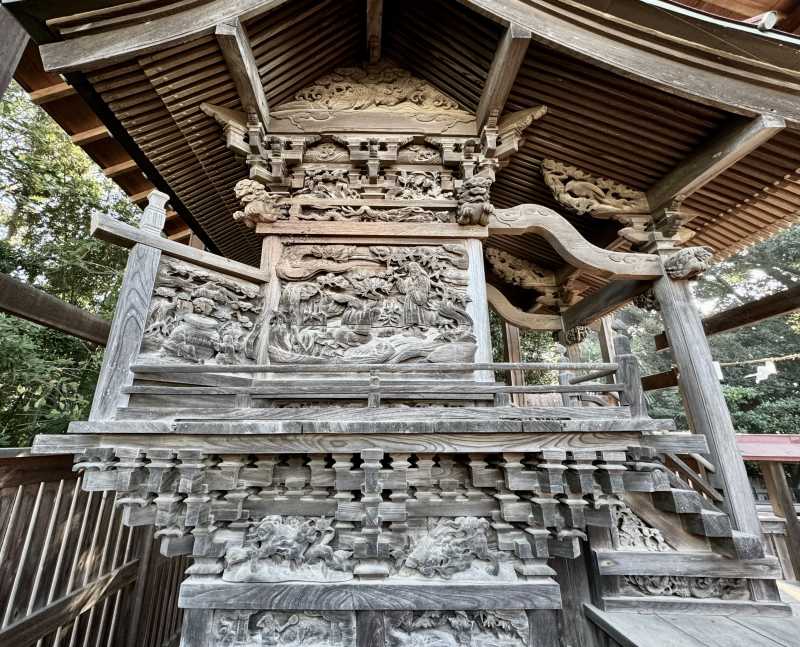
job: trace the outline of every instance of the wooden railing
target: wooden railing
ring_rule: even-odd
[[[421,399],[434,400],[451,398],[485,400],[500,406],[511,404],[510,394],[561,393],[567,405],[578,406],[580,396],[586,394],[615,394],[620,403],[630,406],[634,417],[645,416],[638,369],[623,357],[619,363],[480,363],[330,364],[313,364],[229,365],[169,364],[135,365],[131,367],[137,379],[148,382],[124,388],[124,392],[131,395],[236,395],[254,399],[277,398],[336,398],[364,399],[370,407],[379,407],[383,399]],[[554,371],[559,374],[559,384],[534,384],[510,386],[500,382],[457,379],[423,380],[425,374],[468,374],[480,372],[506,372],[520,370]],[[257,377],[246,382],[232,382],[227,374],[249,374]],[[627,379],[609,383],[591,381],[614,375]],[[264,374],[287,375],[287,379],[275,380],[262,379]],[[574,377],[575,371],[586,374]],[[311,373],[314,377],[303,378]]]
[[[180,630],[181,616],[177,606],[177,592],[185,565],[182,560],[166,560],[154,548],[153,529],[148,527],[130,528],[123,526],[121,510],[115,506],[114,495],[107,492],[84,492],[80,475],[72,471],[73,456],[31,456],[24,450],[0,450],[0,645],[12,647],[73,647],[168,647],[175,644]]]

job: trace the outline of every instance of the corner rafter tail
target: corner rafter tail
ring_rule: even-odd
[[[525,57],[531,38],[531,31],[512,23],[506,29],[498,44],[480,99],[476,114],[476,119],[479,131],[483,128],[491,114],[495,113],[498,117],[502,113],[514,82]]]
[[[268,104],[259,73],[257,64],[246,32],[239,18],[234,18],[218,24],[215,30],[215,35],[232,78],[244,110],[248,114],[256,114],[266,130],[269,129],[270,116]]]
[[[489,235],[522,235],[527,233],[536,234],[546,239],[564,260],[574,267],[592,270],[612,280],[637,279],[641,280],[657,278],[663,275],[664,271],[659,259],[656,255],[611,251],[595,246],[587,240],[563,217],[551,209],[540,205],[525,204],[507,209],[496,209],[488,223]]]

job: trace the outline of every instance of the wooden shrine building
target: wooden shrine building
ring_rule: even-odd
[[[67,435],[37,437],[35,453],[73,453],[86,490],[114,493],[129,526],[154,526],[164,555],[188,563],[180,592],[183,647],[391,647],[671,645],[783,645],[799,633],[777,591],[778,562],[764,551],[756,508],[689,282],[715,262],[794,223],[800,210],[800,41],[797,37],[705,15],[665,1],[551,0],[63,0],[3,0],[39,48],[29,51],[28,88],[89,152],[137,201],[149,196],[138,228],[101,216],[93,221],[94,235],[131,250],[89,421],[73,422]],[[637,360],[622,329],[612,331],[604,316],[633,299],[659,310],[692,430],[648,416]],[[554,364],[492,363],[488,308],[514,326],[557,333],[565,360]],[[695,455],[715,470],[715,487],[703,489],[670,467],[680,455]],[[604,337],[603,362],[584,362],[580,346],[592,327]],[[199,243],[189,246],[163,234],[169,209]],[[527,367],[552,372],[553,385],[525,385],[516,378]]]

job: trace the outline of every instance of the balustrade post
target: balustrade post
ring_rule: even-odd
[[[140,243],[133,246],[130,251],[105,353],[93,400],[89,419],[95,421],[112,419],[117,408],[127,404],[128,396],[121,392],[123,388],[132,384],[133,376],[130,366],[140,348],[161,256],[161,251]],[[147,233],[160,235],[166,219],[165,205],[169,198],[165,193],[154,191],[149,194],[148,204],[142,215],[139,228]]]

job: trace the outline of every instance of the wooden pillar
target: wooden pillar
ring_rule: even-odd
[[[90,416],[91,421],[112,419],[117,408],[127,404],[128,396],[120,391],[131,384],[134,376],[129,368],[139,351],[162,251],[140,243],[133,246],[130,251],[103,362],[94,395]],[[157,235],[162,231],[166,217],[165,206],[169,198],[166,194],[154,190],[149,196],[149,202],[140,219],[140,230]]]
[[[793,499],[786,478],[782,462],[760,462],[759,465],[769,493],[770,502],[776,515],[785,518],[786,542],[795,577],[800,579],[800,522],[797,516]]]
[[[674,279],[666,275],[655,282],[654,290],[661,307],[661,314],[666,333],[672,348],[673,358],[678,367],[686,410],[695,432],[703,434],[707,439],[711,461],[716,465],[726,500],[725,504],[734,528],[754,536],[760,536],[761,531],[754,500],[743,461],[737,447],[734,428],[723,394],[699,314],[694,304],[688,281],[684,279]]]
[[[521,356],[520,337],[519,328],[505,321],[503,322],[504,356],[505,361],[512,363],[519,363],[522,361]],[[521,370],[512,370],[510,373],[510,384],[513,386],[521,386],[525,384],[525,373]],[[524,399],[524,394],[514,394],[512,399],[515,401]]]
[[[15,72],[28,40],[28,35],[11,13],[4,7],[0,6],[0,98],[4,94]]]

